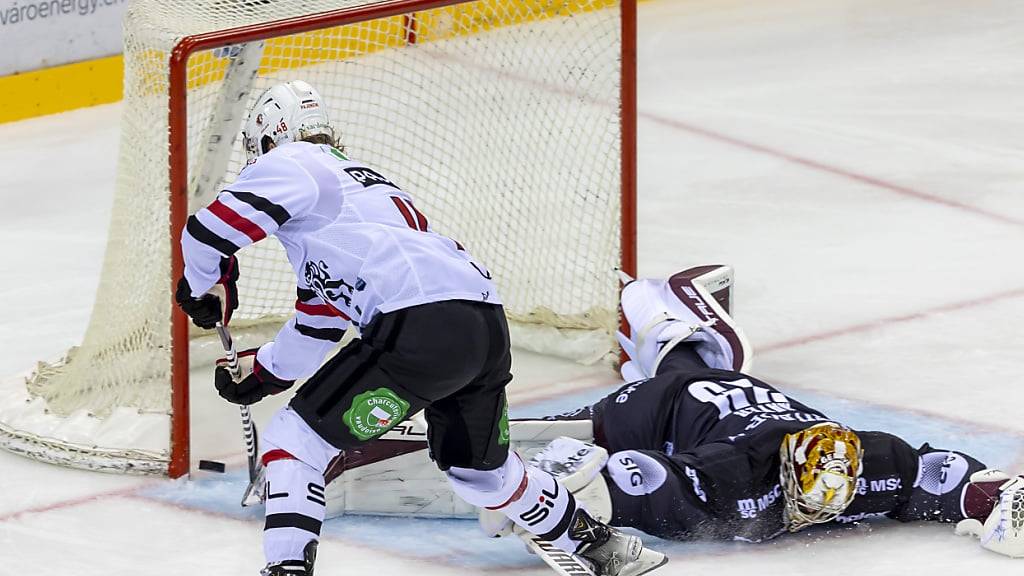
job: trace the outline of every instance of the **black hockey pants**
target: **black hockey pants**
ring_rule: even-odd
[[[425,408],[430,454],[443,471],[453,466],[486,470],[502,466],[508,454],[508,431],[505,387],[511,379],[508,329],[501,305],[455,300],[426,304],[379,315],[364,329],[362,338],[351,342],[311,377],[297,392],[290,406],[323,438],[339,449],[349,449],[379,437],[407,417]]]

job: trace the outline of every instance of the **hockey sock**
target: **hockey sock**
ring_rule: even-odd
[[[525,530],[534,534],[567,552],[575,553],[578,543],[569,537],[568,530],[575,513],[580,507],[571,493],[557,482],[553,476],[534,467],[526,465],[512,453],[503,466],[495,470],[483,471],[453,467],[447,473],[456,494],[473,505],[499,511]]]
[[[272,450],[262,457],[266,468],[266,519],[264,531],[264,551],[268,564],[272,564],[303,559],[303,550],[309,541],[318,540],[325,513],[324,480],[323,475],[312,467],[294,458],[284,450]]]

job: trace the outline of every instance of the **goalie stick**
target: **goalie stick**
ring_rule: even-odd
[[[259,462],[257,458],[258,444],[257,431],[252,419],[249,407],[245,405],[239,405],[243,434],[248,462],[249,485],[243,497],[243,502],[248,498],[249,494],[253,489],[259,472]],[[227,327],[218,321],[216,328],[222,344],[227,362],[227,368],[233,379],[238,380],[240,376],[240,371],[237,353],[232,339]]]

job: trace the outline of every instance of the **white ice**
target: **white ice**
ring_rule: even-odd
[[[1024,145],[1024,109],[1021,105],[1024,5],[1015,0],[775,0],[657,0],[640,6],[639,93],[640,272],[663,276],[689,265],[722,261],[737,267],[737,317],[758,349],[753,372],[856,427],[892,429],[912,441],[964,449],[998,466],[1024,469],[1024,337],[1020,328],[1024,307]],[[197,392],[198,415],[213,423],[207,456],[225,458],[233,465],[226,476],[195,475],[191,482],[132,478],[67,470],[0,453],[0,574],[190,574],[253,575],[261,567],[259,515],[235,506],[242,479],[234,408],[216,402],[207,390]],[[81,338],[95,294],[114,184],[120,106],[111,105],[0,126],[0,318],[0,376],[30,369],[35,360],[58,355]],[[662,575],[833,572],[879,574],[1020,572],[1024,562],[997,557],[943,525],[878,522],[788,537],[766,545],[647,543],[668,553],[672,561]],[[514,542],[485,540],[469,521],[346,518],[326,523],[319,574],[548,574]],[[569,407],[603,393],[615,378],[607,372],[549,365],[523,353],[517,359],[512,399],[521,415]]]

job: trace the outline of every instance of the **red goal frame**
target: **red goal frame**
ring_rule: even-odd
[[[169,166],[171,269],[170,290],[171,312],[171,452],[168,473],[173,479],[189,473],[190,445],[188,319],[173,302],[176,281],[183,273],[184,265],[180,247],[181,234],[188,216],[187,83],[187,66],[190,56],[196,52],[237,44],[399,15],[411,15],[417,12],[466,2],[472,0],[387,0],[378,3],[184,37],[174,46],[169,59]],[[621,42],[620,120],[621,124],[621,269],[633,277],[636,273],[636,0],[620,0]],[[410,30],[409,41],[415,43],[415,30]]]

